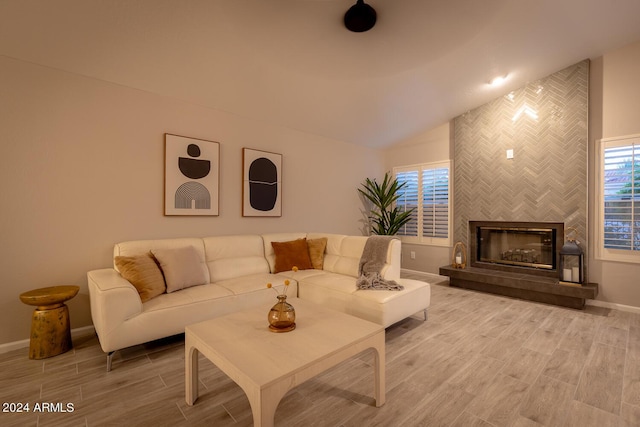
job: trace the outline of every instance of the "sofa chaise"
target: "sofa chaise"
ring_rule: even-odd
[[[267,284],[280,291],[289,283],[288,294],[382,325],[386,327],[421,311],[426,321],[430,298],[430,284],[422,281],[400,278],[401,243],[398,239],[390,240],[380,275],[383,279],[395,281],[403,286],[404,290],[360,290],[355,286],[367,237],[317,233],[280,233],[274,234],[221,236],[132,241],[115,244],[114,250],[114,267],[87,272],[92,318],[102,349],[107,353],[107,370],[111,370],[112,358],[115,351],[135,345],[184,332],[186,325],[251,307],[262,307],[265,311],[265,324],[268,309],[276,302],[275,293]],[[125,278],[130,276],[131,270],[125,262],[144,261],[149,271],[158,268],[163,288],[151,295]],[[289,260],[291,248],[300,248],[300,242],[305,242],[311,265],[293,269],[286,262],[298,263],[296,251]],[[311,254],[313,241],[315,254]]]

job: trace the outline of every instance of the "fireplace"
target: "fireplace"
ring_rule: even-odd
[[[564,224],[547,222],[510,222],[488,221],[469,221],[469,235],[470,257],[472,267],[485,268],[517,273],[522,273],[546,277],[558,277],[559,251],[563,244],[564,232]]]
[[[469,265],[464,268],[448,265],[440,267],[440,275],[449,276],[450,286],[457,287],[568,307],[582,309],[587,299],[595,299],[598,293],[598,284],[588,283],[581,286],[568,286],[559,282],[559,254],[564,242],[564,224],[547,222],[521,222],[469,221]]]

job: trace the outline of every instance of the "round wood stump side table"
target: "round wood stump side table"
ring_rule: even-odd
[[[29,359],[42,359],[52,357],[64,353],[72,348],[68,307],[63,303],[74,297],[79,291],[79,286],[52,286],[54,287],[41,288],[22,293],[20,297],[22,302],[29,305],[36,306],[32,318],[29,354]]]

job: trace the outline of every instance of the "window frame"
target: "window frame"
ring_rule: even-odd
[[[418,191],[418,200],[424,200],[422,180],[424,170],[432,170],[445,168],[448,170],[447,195],[447,238],[427,236],[423,236],[423,203],[419,203],[417,222],[418,236],[407,236],[398,234],[397,236],[402,242],[406,243],[430,246],[450,247],[452,239],[452,205],[451,201],[452,195],[452,160],[432,162],[401,166],[392,167],[393,178],[397,179],[398,172],[410,172],[417,171],[419,180]]]
[[[605,187],[605,149],[619,147],[632,146],[640,152],[640,134],[618,137],[604,138],[596,142],[595,165],[596,169],[595,196],[595,209],[594,232],[595,240],[594,244],[595,252],[595,258],[600,260],[640,264],[640,250],[628,249],[614,249],[605,247]]]

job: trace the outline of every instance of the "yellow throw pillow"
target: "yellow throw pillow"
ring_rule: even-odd
[[[135,256],[115,256],[115,264],[123,278],[129,281],[137,290],[143,303],[165,292],[166,287],[163,275],[151,253]]]
[[[295,266],[301,270],[313,268],[309,255],[309,252],[306,238],[305,238],[284,242],[270,242],[275,252],[275,262],[274,273],[291,270]]]
[[[312,239],[307,240],[309,255],[313,268],[323,270],[324,254],[328,239],[325,236],[324,238]]]

